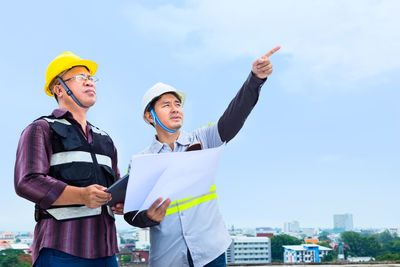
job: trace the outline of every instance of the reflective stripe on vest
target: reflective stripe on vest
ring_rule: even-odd
[[[206,193],[195,197],[191,197],[172,202],[171,202],[169,207],[166,212],[166,215],[172,214],[181,211],[188,209],[192,207],[208,201],[217,198],[216,187],[215,185],[212,185],[209,191]]]
[[[53,154],[51,158],[50,165],[51,166],[75,162],[84,162],[93,163],[93,161],[90,153],[89,152],[81,151],[67,151],[65,152],[61,152]],[[104,155],[96,154],[95,153],[98,164],[105,165],[111,168],[112,168],[112,161],[110,157]]]
[[[57,119],[43,118],[45,120],[50,123],[58,122],[66,125],[71,125],[71,123],[65,119]]]
[[[74,219],[87,217],[100,215],[102,211],[102,207],[94,208],[96,209],[91,209],[85,206],[81,206],[77,207],[66,207],[54,208],[46,209],[47,212],[57,220],[61,220]],[[109,206],[105,206],[107,207],[107,211],[110,216],[114,218],[114,214]]]
[[[94,126],[92,126],[92,130],[93,132],[104,136],[108,136],[108,134]]]

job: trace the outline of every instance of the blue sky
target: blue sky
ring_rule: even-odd
[[[301,227],[332,227],[334,213],[352,213],[355,227],[400,227],[400,215],[398,211],[400,178],[400,116],[398,74],[400,67],[400,37],[398,12],[400,5],[399,1],[268,1],[264,0],[232,1],[191,0],[187,1],[73,1],[64,2],[44,1],[20,1],[3,3],[0,12],[0,27],[2,35],[0,68],[1,88],[3,100],[0,110],[3,117],[0,169],[4,171],[0,184],[0,198],[1,204],[0,231],[33,230],[33,204],[17,196],[13,187],[13,173],[16,147],[21,132],[31,121],[56,109],[56,102],[44,93],[45,71],[50,61],[63,51],[70,51],[98,63],[98,101],[88,114],[88,120],[109,133],[118,147],[120,172],[126,171],[131,155],[149,146],[155,131],[142,121],[140,111],[141,99],[145,91],[158,81],[170,84],[186,93],[184,130],[190,131],[217,120],[248,75],[253,61],[277,45],[283,46],[272,58],[274,72],[262,89],[259,101],[240,133],[226,148],[217,177],[217,185],[220,207],[228,226],[245,227],[265,226],[282,227],[284,222],[298,220]],[[129,226],[118,218],[117,227],[124,230]]]

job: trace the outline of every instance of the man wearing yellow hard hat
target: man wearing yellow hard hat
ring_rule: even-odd
[[[104,191],[120,177],[117,165],[117,152],[112,140],[108,134],[86,121],[87,110],[95,104],[97,98],[96,89],[97,78],[93,76],[97,69],[97,64],[89,60],[85,60],[70,52],[65,52],[56,57],[49,65],[46,72],[45,93],[56,98],[59,108],[54,110],[51,115],[41,117],[26,127],[21,135],[17,150],[14,181],[17,194],[35,203],[35,224],[32,261],[35,266],[118,266],[115,255],[118,251],[114,214],[123,214],[123,203],[111,208],[106,205],[111,199],[111,195]]]
[[[226,267],[225,252],[232,241],[227,231],[217,203],[217,192],[214,184],[207,193],[172,202],[168,198],[161,204],[162,198],[158,199],[149,209],[136,215],[136,211],[125,213],[124,218],[129,224],[140,227],[150,227],[150,267],[157,267],[171,266],[178,267]],[[143,154],[152,154],[189,151],[214,148],[232,140],[239,131],[258,100],[261,88],[267,78],[272,72],[272,66],[269,57],[281,48],[276,47],[253,63],[250,75],[216,124],[200,128],[191,133],[180,130],[183,125],[183,106],[185,98],[185,94],[169,85],[162,83],[157,83],[146,92],[143,97],[141,115],[146,123],[150,124],[155,128],[156,134],[151,145],[144,150]]]

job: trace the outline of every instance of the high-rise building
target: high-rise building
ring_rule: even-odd
[[[271,243],[269,237],[254,237],[236,236],[232,236],[232,243],[228,248],[226,252],[226,259],[227,263],[271,263]]]
[[[300,230],[300,226],[298,221],[293,221],[291,222],[285,222],[284,225],[284,232],[288,233],[292,232],[293,233],[299,232]]]
[[[333,227],[335,231],[339,231],[340,232],[345,231],[349,231],[353,230],[353,218],[352,214],[347,213],[345,214],[337,214],[333,215],[333,221],[334,227]]]

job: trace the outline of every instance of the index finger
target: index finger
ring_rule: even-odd
[[[157,208],[162,201],[162,198],[158,198],[150,207],[149,210],[153,210],[157,209]]]
[[[93,184],[93,186],[97,189],[101,191],[103,191],[107,190],[107,188],[103,186],[97,184]]]
[[[172,201],[168,198],[163,202],[162,206],[166,208],[164,209],[168,208],[171,202]]]
[[[278,46],[274,48],[268,52],[265,56],[269,57],[281,48],[282,47]]]
[[[163,211],[161,212],[165,212],[168,208],[171,202],[171,201],[169,198],[165,200],[158,208],[159,209],[160,209]]]
[[[97,198],[105,200],[111,197],[111,195],[112,194],[101,191],[98,191],[98,192],[94,194]]]

